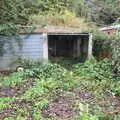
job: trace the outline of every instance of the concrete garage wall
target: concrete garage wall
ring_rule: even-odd
[[[23,35],[22,37],[24,41],[23,42],[23,47],[21,51],[21,57],[27,59],[39,60],[40,59],[43,57],[43,46],[44,40],[43,35],[37,34],[32,34],[28,35]]]
[[[53,35],[55,34],[50,35],[44,34],[22,34],[21,37],[22,42],[21,40],[23,46],[20,49],[19,47],[17,41],[16,43],[16,38],[9,38],[3,37],[3,39],[0,35],[0,40],[7,39],[9,39],[10,42],[13,46],[13,52],[12,50],[8,44],[5,44],[4,47],[6,52],[5,52],[3,56],[0,56],[0,70],[7,70],[17,67],[15,66],[19,66],[18,65],[17,61],[19,57],[20,58],[37,61],[43,59],[48,59],[48,50],[49,50],[49,57],[50,55],[50,47],[51,49],[50,42],[52,40],[54,40],[53,44],[53,48],[57,49],[55,50],[54,51],[59,50],[60,53],[63,53],[63,46],[66,53],[65,54],[69,55],[68,52],[73,55],[72,57],[77,57],[77,58],[81,57],[87,59],[91,59],[92,55],[92,34],[75,34],[71,36],[71,34],[61,34]],[[67,37],[61,40],[61,35]],[[71,40],[70,44],[66,43],[67,38],[69,42]],[[60,47],[54,47],[54,42],[55,44],[56,45]],[[57,54],[60,56],[64,56],[60,54],[61,55]],[[62,42],[64,43],[63,45],[61,44]],[[52,38],[50,37],[51,35],[52,37]],[[62,41],[63,40],[64,40],[64,42]],[[49,44],[48,42],[49,40]],[[49,49],[47,48],[49,47]],[[72,42],[73,41],[75,42]],[[74,55],[75,53],[75,56]]]
[[[13,68],[17,65],[17,59],[19,58],[28,59],[35,60],[39,60],[45,58],[46,60],[48,56],[47,55],[47,47],[44,46],[47,46],[47,42],[46,35],[44,34],[23,34],[25,35],[21,35],[22,40],[23,38],[22,43],[23,45],[21,49],[19,48],[18,44],[17,44],[15,39],[11,39],[11,42],[13,46],[14,50],[14,51],[13,53],[11,48],[10,50],[8,43],[7,45],[6,43],[4,47],[6,51],[4,55],[2,56],[0,56],[0,70],[12,69]],[[43,52],[45,51],[46,53]]]

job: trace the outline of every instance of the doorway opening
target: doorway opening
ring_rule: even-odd
[[[48,54],[50,59],[53,58],[58,58],[62,57],[68,59],[80,59],[85,60],[87,58],[88,52],[88,46],[89,38],[89,34],[49,34],[48,37]]]

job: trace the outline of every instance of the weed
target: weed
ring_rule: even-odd
[[[15,86],[20,83],[22,83],[26,81],[24,74],[24,72],[14,72],[16,73],[12,73],[10,76],[4,77],[1,79],[0,80],[1,83],[0,84],[6,86]]]
[[[16,99],[16,98],[3,97],[1,97],[0,100],[0,110],[1,110],[9,106],[10,103]]]
[[[3,77],[1,77],[0,81],[0,85],[3,86],[11,86],[13,87],[25,82],[30,78],[34,78],[34,81],[32,85],[27,89],[25,89],[25,92],[21,95],[17,97],[20,99],[27,101],[30,101],[30,108],[32,112],[30,113],[25,109],[20,108],[16,105],[12,106],[11,107],[16,110],[15,115],[16,113],[16,120],[22,119],[26,119],[31,113],[35,120],[45,119],[44,118],[42,115],[42,111],[47,108],[48,108],[51,102],[55,100],[58,96],[60,94],[64,93],[68,94],[73,98],[71,99],[75,98],[74,103],[72,106],[77,110],[77,115],[76,120],[105,120],[103,119],[112,120],[105,114],[104,114],[101,107],[104,107],[106,102],[102,103],[102,101],[98,104],[95,100],[103,98],[108,98],[112,96],[113,97],[111,93],[118,96],[120,95],[120,91],[119,87],[120,85],[120,81],[115,81],[113,76],[111,66],[110,68],[111,62],[107,59],[106,59],[102,61],[98,61],[94,59],[92,60],[84,62],[86,63],[81,63],[75,64],[68,62],[67,67],[69,66],[70,69],[66,69],[65,64],[63,66],[53,63],[42,64],[39,62],[35,63],[37,62],[24,63],[25,67],[24,72],[17,72],[13,73],[9,76]],[[79,94],[80,96],[79,90],[81,93],[83,89],[84,90],[88,91],[93,94],[92,95],[94,99],[93,99],[92,103],[88,101],[83,99],[83,101],[79,100]],[[12,100],[13,102],[16,98],[9,98],[1,97],[0,100],[0,110],[3,110],[5,108],[10,107]],[[114,115],[113,118],[117,117],[116,118],[116,120],[119,120],[119,115]],[[47,120],[55,120],[55,118],[45,118]],[[78,96],[77,94],[74,90],[78,90]],[[110,103],[112,104],[116,104],[114,101]],[[9,117],[4,119],[13,119]],[[109,93],[111,95],[108,95],[108,91]]]

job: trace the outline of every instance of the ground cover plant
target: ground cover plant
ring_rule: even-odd
[[[93,59],[84,63],[66,62],[52,63],[51,62],[42,64],[41,62],[23,61],[24,71],[14,72],[7,76],[1,74],[0,81],[0,119],[3,120],[44,120],[120,120],[120,81],[115,79],[112,71],[111,62],[108,58],[100,61]]]

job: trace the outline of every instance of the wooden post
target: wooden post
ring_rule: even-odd
[[[92,57],[92,38],[93,36],[90,32],[89,36],[88,47],[88,59],[89,61]]]
[[[77,57],[79,58],[81,54],[81,47],[80,49],[81,45],[80,47],[81,41],[80,37],[77,41]]]
[[[54,49],[55,53],[54,54],[56,58],[56,46],[57,48],[56,44],[56,40],[55,39],[55,44]]]
[[[73,44],[73,57],[76,57],[76,41],[74,39]]]

